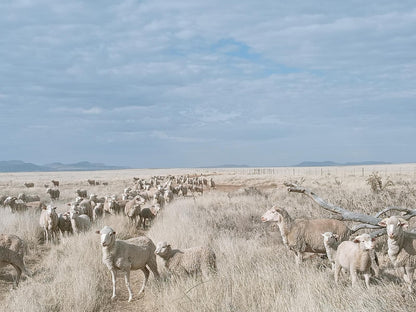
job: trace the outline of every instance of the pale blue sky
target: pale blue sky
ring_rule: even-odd
[[[416,162],[416,3],[412,1],[243,1],[203,0],[101,1],[5,0],[0,3],[0,160],[16,159],[42,164],[57,161],[69,163],[83,160],[135,167],[181,167],[208,166],[233,163],[260,166],[292,165],[305,160],[348,162],[370,160],[397,162]]]

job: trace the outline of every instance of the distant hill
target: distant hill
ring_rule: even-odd
[[[0,172],[37,172],[60,171],[87,171],[104,170],[108,170],[129,169],[128,167],[116,166],[107,165],[99,163],[93,163],[86,161],[84,161],[72,164],[65,164],[57,162],[49,164],[43,165],[37,165],[32,163],[28,163],[18,160],[12,160],[10,161],[0,161]]]
[[[251,167],[249,165],[241,164],[226,164],[222,165],[213,166],[199,167],[201,168],[247,168]]]
[[[305,161],[293,166],[298,167],[314,167],[335,166],[349,166],[370,165],[374,165],[391,164],[391,162],[375,161],[370,161],[354,162],[338,163],[331,161],[324,161],[320,162],[310,161]]]

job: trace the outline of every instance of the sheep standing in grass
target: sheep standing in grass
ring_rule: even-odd
[[[129,294],[129,303],[132,299],[133,295],[130,286],[130,271],[139,269],[143,271],[145,278],[139,294],[143,292],[150,273],[147,265],[153,273],[155,278],[159,279],[159,274],[157,269],[157,265],[155,253],[155,244],[148,238],[143,236],[126,240],[116,240],[115,236],[116,232],[109,226],[105,226],[101,230],[96,232],[96,233],[101,235],[101,242],[103,258],[103,263],[107,266],[111,273],[112,277],[113,291],[111,299],[115,299],[116,295],[116,280],[117,272],[121,271],[125,273],[125,281]]]
[[[382,220],[379,225],[387,228],[388,242],[388,254],[391,261],[396,268],[400,269],[402,275],[405,282],[408,286],[409,291],[413,293],[413,277],[416,264],[416,233],[406,232],[403,230],[408,227],[408,222],[400,217],[392,216]]]
[[[195,247],[182,250],[176,249],[172,249],[170,245],[166,242],[158,242],[155,253],[163,259],[165,260],[165,265],[168,270],[175,275],[179,276],[190,275],[195,275],[202,274],[206,276],[216,272],[216,256],[213,250],[207,246]]]
[[[62,214],[63,213],[58,214],[58,227],[62,234],[63,235],[65,235],[65,233],[70,234],[74,233],[73,232],[73,230],[71,222],[70,214],[71,213],[67,212]]]
[[[333,232],[326,232],[321,235],[324,237],[324,244],[326,251],[327,256],[332,265],[332,269],[335,270],[335,260],[337,249],[341,242],[339,240],[339,236],[336,234],[331,233]],[[374,249],[372,249],[368,252],[370,253],[371,261],[371,268],[373,269],[375,276],[379,276],[379,269],[378,258],[376,253]]]
[[[361,272],[364,274],[365,282],[368,289],[370,286],[369,282],[370,274],[370,270],[372,262],[370,251],[374,249],[374,238],[371,238],[369,234],[365,233],[358,236],[352,241],[343,241],[338,247],[335,258],[335,270],[334,272],[335,282],[338,283],[338,279],[339,273],[341,269],[349,270],[350,272],[353,287],[357,282],[357,272]]]
[[[96,221],[101,218],[103,217],[104,213],[104,204],[102,203],[98,203],[94,206],[93,213],[93,220]]]
[[[56,212],[56,208],[50,205],[44,209],[42,209],[39,221],[40,226],[41,226],[44,231],[44,238],[46,243],[47,243],[51,240],[53,240],[57,239],[58,227],[58,216]]]
[[[25,264],[23,259],[25,247],[22,239],[15,235],[9,234],[0,234],[0,268],[6,266],[10,264],[16,269],[17,275],[14,281],[14,286],[17,287],[20,280],[20,277],[23,271],[27,276],[31,276],[31,273],[26,269]]]
[[[144,201],[140,196],[136,196],[136,197],[132,199],[127,201],[124,210],[125,214],[129,219],[130,223],[136,225],[137,223],[137,218],[139,218],[139,215],[141,210],[141,206],[144,202]]]
[[[153,220],[157,215],[160,210],[160,206],[157,204],[156,204],[151,207],[145,207],[140,210],[139,215],[139,222],[137,226],[139,229],[142,224],[143,224],[143,229],[146,229],[146,220]]]
[[[340,241],[348,239],[352,232],[342,221],[331,219],[292,219],[285,209],[274,206],[263,214],[261,218],[262,222],[277,222],[282,238],[284,244],[295,253],[297,264],[301,263],[305,252],[325,254],[326,250],[321,235],[325,232],[331,232],[339,235]]]
[[[75,210],[71,210],[70,213],[70,217],[73,233],[78,233],[85,232],[89,230],[91,226],[91,221],[88,215],[84,214],[80,214],[79,212]]]
[[[335,262],[336,252],[339,245],[340,244],[338,235],[331,232],[326,232],[322,234],[324,240],[324,244],[326,251],[327,256],[329,261],[330,261],[332,268],[332,270],[335,270]]]

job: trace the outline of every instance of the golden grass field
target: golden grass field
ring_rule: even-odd
[[[416,164],[363,167],[227,169],[162,169],[79,172],[11,173],[0,174],[0,195],[36,194],[49,203],[44,184],[51,184],[51,179],[60,180],[61,197],[57,203],[59,213],[67,210],[66,204],[75,198],[75,190],[81,188],[101,196],[121,193],[125,187],[132,185],[133,177],[149,178],[154,175],[202,174],[212,176],[217,185],[217,190],[207,190],[202,196],[178,198],[164,208],[146,232],[130,228],[126,216],[109,216],[95,224],[90,232],[60,239],[59,243],[49,245],[39,244],[39,214],[31,211],[13,214],[8,209],[0,208],[0,232],[18,235],[27,242],[28,252],[25,258],[27,267],[34,273],[33,278],[23,277],[18,289],[12,289],[12,275],[16,274],[12,267],[0,269],[0,311],[236,311],[416,311],[416,296],[409,293],[401,280],[397,278],[386,254],[386,237],[377,238],[377,250],[383,272],[379,279],[371,278],[371,288],[367,290],[361,278],[359,287],[352,288],[349,276],[343,274],[341,284],[336,286],[328,261],[319,257],[305,260],[300,266],[295,265],[294,256],[283,244],[277,227],[260,221],[262,213],[276,204],[287,209],[293,217],[317,218],[332,216],[302,194],[289,193],[283,185],[285,181],[301,183],[329,202],[350,210],[374,215],[385,207],[394,206],[416,209]],[[171,279],[159,257],[157,264],[163,280],[157,283],[152,274],[143,296],[136,296],[143,276],[141,271],[132,271],[133,302],[127,303],[128,296],[122,276],[117,281],[117,300],[111,302],[111,275],[101,261],[100,239],[95,231],[104,225],[110,225],[117,233],[117,237],[123,239],[138,235],[147,235],[156,243],[161,240],[169,241],[174,248],[186,248],[206,243],[210,243],[217,255],[218,274],[210,279],[197,278]],[[389,179],[395,184],[375,194],[365,180],[376,170],[385,182]],[[88,186],[87,179],[106,181],[108,185]],[[35,188],[25,189],[23,182],[35,182]],[[246,187],[256,187],[260,192],[244,192]]]

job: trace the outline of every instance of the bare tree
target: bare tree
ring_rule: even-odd
[[[353,232],[363,228],[378,229],[369,234],[373,237],[381,236],[385,234],[386,230],[378,225],[381,220],[381,215],[391,211],[398,211],[403,213],[401,217],[406,220],[408,220],[416,215],[416,210],[406,208],[394,207],[389,207],[379,212],[374,216],[364,214],[350,211],[338,206],[330,204],[324,200],[315,193],[303,187],[297,185],[293,183],[285,182],[284,185],[288,187],[288,192],[302,193],[309,197],[313,200],[320,206],[326,210],[336,214],[344,221],[353,221],[361,223],[353,227]],[[416,232],[414,235],[416,236]]]

